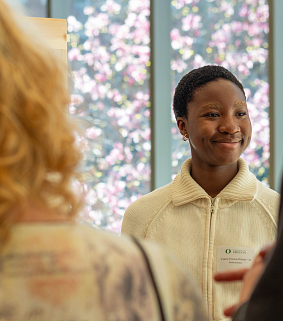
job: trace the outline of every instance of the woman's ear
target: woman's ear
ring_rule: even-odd
[[[182,117],[178,117],[177,120],[177,125],[181,134],[181,135],[185,136],[184,135],[188,134],[186,128],[186,121],[187,123],[186,119],[185,119]]]

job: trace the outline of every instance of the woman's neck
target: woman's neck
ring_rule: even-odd
[[[13,222],[44,222],[67,221],[71,221],[70,219],[58,213],[52,211],[38,202],[32,200],[31,202],[30,200],[23,210],[20,206],[16,206],[11,209],[7,214],[7,218]]]
[[[213,198],[217,196],[225,186],[227,186],[231,180],[235,177],[238,172],[238,162],[230,165],[222,166],[209,166],[205,164],[200,164],[199,162],[192,160],[191,175],[194,180],[204,189],[209,196]]]

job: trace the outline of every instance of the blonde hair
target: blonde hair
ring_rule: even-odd
[[[68,217],[72,217],[77,213],[80,203],[72,190],[72,178],[77,175],[76,170],[81,158],[81,154],[75,141],[74,127],[67,114],[67,108],[69,101],[66,79],[67,68],[62,68],[51,50],[35,40],[33,35],[23,31],[16,21],[15,14],[4,1],[0,0],[0,230],[1,240],[7,233],[6,215],[7,211],[16,205],[26,204],[30,196],[40,201],[48,208]]]

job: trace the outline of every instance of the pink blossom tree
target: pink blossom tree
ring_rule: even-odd
[[[92,1],[92,5],[84,8],[82,14],[79,9],[68,17],[68,30],[71,38],[68,56],[73,76],[74,92],[69,110],[70,114],[80,119],[86,137],[80,137],[84,144],[85,161],[83,170],[85,180],[86,200],[86,207],[82,213],[83,219],[91,223],[116,232],[120,232],[122,217],[129,204],[140,196],[150,191],[150,154],[151,148],[149,119],[150,115],[148,72],[150,52],[149,23],[149,0],[129,0],[125,1],[103,0]]]

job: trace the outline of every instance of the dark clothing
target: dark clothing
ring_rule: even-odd
[[[264,272],[257,285],[249,301],[241,306],[233,318],[233,321],[271,321],[283,320],[283,206],[282,197],[281,199],[279,213],[277,243]],[[283,179],[282,177],[281,190],[281,196],[283,191]]]

